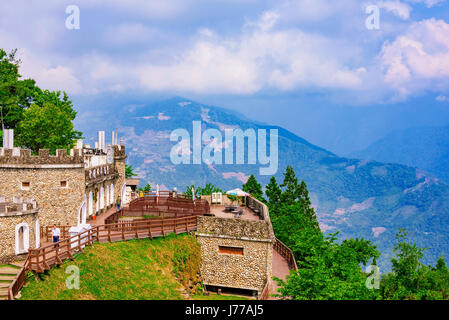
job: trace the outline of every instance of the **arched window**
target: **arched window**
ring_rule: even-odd
[[[24,222],[20,224],[15,227],[15,253],[18,254],[22,254],[27,252],[29,248],[29,228],[28,224]]]

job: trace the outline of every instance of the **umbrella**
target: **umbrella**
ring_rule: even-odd
[[[249,193],[245,192],[242,190],[238,188],[232,190],[230,190],[225,193],[228,195],[230,195],[240,197],[245,197],[250,195]]]
[[[238,188],[232,190],[230,190],[225,193],[228,195],[239,197],[243,197],[250,196],[250,194]],[[234,202],[233,200],[232,203]]]
[[[191,191],[192,189],[192,198],[195,202],[196,199],[195,198],[195,193],[193,185]]]
[[[158,198],[159,194],[159,186],[157,183],[156,190],[156,195]]]

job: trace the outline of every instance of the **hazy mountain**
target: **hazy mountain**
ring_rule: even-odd
[[[375,241],[382,253],[381,272],[390,267],[388,262],[394,242],[394,236],[399,227],[405,227],[413,234],[413,239],[421,246],[429,248],[426,254],[426,262],[434,262],[441,253],[449,257],[449,228],[449,186],[418,169],[403,165],[343,158],[316,146],[282,128],[277,128],[279,133],[279,169],[275,175],[278,181],[282,181],[282,174],[288,164],[293,166],[299,178],[304,179],[309,186],[313,203],[316,208],[322,230],[330,232],[341,230],[341,237],[362,237]],[[179,190],[184,191],[187,184],[203,185],[210,182],[225,190],[241,186],[250,174],[254,173],[263,185],[267,184],[270,176],[259,176],[259,168],[264,165],[211,164],[192,164],[174,165],[170,159],[170,152],[176,142],[170,142],[170,135],[174,129],[186,129],[192,137],[192,121],[201,121],[203,133],[206,129],[217,129],[222,131],[227,128],[256,129],[269,129],[274,127],[254,122],[227,110],[198,103],[181,98],[146,104],[133,104],[132,107],[112,106],[108,114],[114,114],[120,135],[126,144],[129,157],[128,162],[132,164],[142,179],[141,184],[149,183],[170,189],[176,186]],[[84,135],[93,137],[95,133],[87,131]],[[226,144],[220,144],[217,150],[222,147],[226,148]],[[107,113],[102,120],[107,121]],[[208,143],[203,142],[203,148]]]
[[[375,142],[365,149],[351,155],[357,158],[377,160],[377,161],[398,163],[420,168],[431,173],[449,184],[449,126],[443,127],[420,127],[394,131],[383,138]]]

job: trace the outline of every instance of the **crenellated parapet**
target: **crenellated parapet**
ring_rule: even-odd
[[[38,213],[39,209],[38,203],[33,199],[18,197],[8,198],[0,196],[0,217],[18,216]]]
[[[29,149],[14,148],[12,149],[0,148],[0,167],[15,167],[30,166],[63,165],[72,165],[78,167],[84,166],[84,158],[82,149],[71,149],[69,154],[67,154],[67,150],[61,149],[56,150],[56,155],[50,155],[49,149],[40,149],[38,155],[32,155]]]

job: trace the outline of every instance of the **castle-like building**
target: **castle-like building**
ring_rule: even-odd
[[[98,140],[93,148],[79,140],[75,148],[70,150],[69,155],[65,149],[55,151],[57,155],[50,155],[48,150],[39,150],[38,155],[32,155],[30,150],[13,147],[13,130],[5,130],[3,146],[0,150],[0,261],[9,259],[13,256],[27,252],[29,248],[39,247],[40,231],[41,227],[50,226],[54,224],[75,226],[86,223],[90,216],[103,212],[114,205],[118,196],[125,201],[126,197],[125,172],[125,162],[126,156],[125,147],[117,143],[117,135],[114,131],[111,136],[111,144],[105,145],[104,131],[98,131]]]

